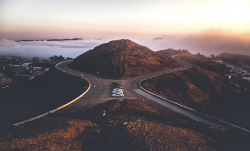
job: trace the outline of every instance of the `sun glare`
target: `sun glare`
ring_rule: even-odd
[[[222,7],[221,12],[222,15],[224,19],[226,19],[231,22],[238,23],[236,24],[241,24],[250,23],[250,6],[241,1],[231,0],[227,0]]]

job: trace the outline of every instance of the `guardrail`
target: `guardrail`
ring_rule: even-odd
[[[38,119],[47,115],[55,112],[73,103],[79,99],[88,92],[91,86],[91,83],[86,79],[84,79],[88,81],[89,85],[87,90],[79,96],[73,100],[55,109],[45,113],[29,119],[13,124],[13,126],[21,125],[22,124],[33,121],[34,120]],[[60,69],[57,67],[59,64],[66,62],[69,62],[67,61],[63,61],[65,62],[61,62],[55,65],[57,66],[55,66],[57,69],[72,75],[77,76],[75,75]]]
[[[246,129],[241,127],[227,122],[212,116],[202,113],[192,109],[180,104],[168,99],[162,97],[149,91],[145,89],[141,86],[141,82],[151,78],[166,74],[171,73],[176,71],[176,70],[174,71],[165,73],[150,77],[143,79],[139,82],[139,87],[144,91],[154,96],[162,99],[167,101],[180,107],[188,110],[192,112],[194,112],[202,115],[213,119],[216,120],[217,120],[223,123],[239,129],[250,133],[250,130]],[[190,67],[178,70],[177,71],[185,70],[191,68],[192,66],[192,64],[190,63],[179,60],[175,57],[172,57],[176,60],[180,62],[185,63],[191,65]]]

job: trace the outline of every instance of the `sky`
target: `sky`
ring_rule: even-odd
[[[10,51],[14,48],[17,49],[27,48],[27,45],[11,46],[3,43],[15,42],[12,40],[34,39],[74,38],[77,37],[89,40],[100,39],[104,41],[119,39],[130,39],[155,51],[169,48],[178,49],[187,49],[191,52],[195,53],[200,52],[206,55],[213,54],[217,54],[223,51],[234,53],[250,54],[250,39],[248,38],[250,34],[250,0],[135,0],[74,0],[67,1],[63,0],[0,0],[0,53]],[[83,43],[80,48],[73,48],[85,51],[94,46],[93,44]],[[61,46],[55,46],[51,44],[45,46],[64,50],[69,49]],[[95,42],[96,46],[101,43]],[[158,38],[157,41],[152,39]]]

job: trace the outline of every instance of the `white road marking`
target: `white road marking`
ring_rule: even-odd
[[[74,110],[70,111],[72,112],[76,111]]]
[[[191,117],[191,119],[195,120],[196,121],[200,121],[196,119]]]

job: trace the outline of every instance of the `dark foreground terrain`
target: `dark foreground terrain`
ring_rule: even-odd
[[[0,90],[0,130],[7,126],[33,117],[49,111],[69,102],[84,92],[87,88],[88,82],[84,80],[77,77],[72,76],[54,68],[55,64],[51,65],[47,64],[39,64],[36,66],[46,66],[51,69],[42,75],[36,77],[32,80],[23,83],[15,86],[10,86],[8,89]]]
[[[121,102],[118,100],[112,100],[87,110],[82,114],[72,119],[61,117],[47,117],[22,125],[5,129],[4,133],[0,137],[0,150],[79,150],[98,151],[115,151],[122,150],[126,151],[131,150],[226,150],[224,151],[236,150],[247,151],[250,147],[249,141],[250,135],[246,133],[220,129],[220,128],[209,125],[202,124],[194,121],[163,113],[145,104],[145,103],[133,100],[125,100]],[[102,116],[104,109],[107,113],[106,116]]]

